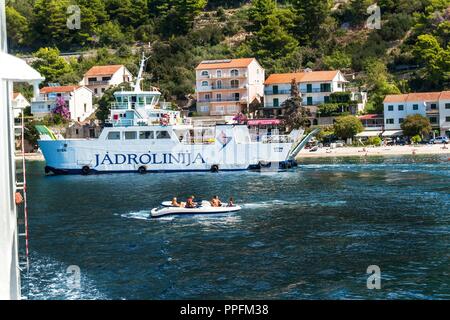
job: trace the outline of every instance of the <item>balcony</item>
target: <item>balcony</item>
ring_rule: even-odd
[[[434,109],[427,108],[426,111],[427,114],[437,114],[435,115],[439,114],[439,109],[436,108]]]
[[[266,103],[264,106],[264,108],[281,108],[281,105],[280,104],[276,105],[275,105],[272,103]]]
[[[225,85],[219,86],[214,85],[212,86],[202,86],[198,87],[197,91],[200,92],[209,92],[215,90],[242,90],[247,88],[243,85],[237,86],[223,86]]]
[[[291,94],[291,90],[280,90],[276,91],[270,90],[265,90],[265,95],[282,95],[289,94],[289,95]]]
[[[331,89],[327,90],[328,89],[315,88],[313,88],[309,90],[308,89],[304,90],[301,90],[302,93],[328,93],[332,92]]]
[[[246,78],[248,77],[248,73],[246,72],[240,72],[236,75],[232,75],[229,73],[224,73],[220,75],[214,74],[210,74],[207,76],[199,76],[203,79],[218,79],[237,78]]]
[[[223,102],[235,102],[246,101],[247,97],[242,97],[238,98],[234,97],[223,97],[220,99],[212,99],[214,98],[208,99],[199,99],[198,102],[202,103],[206,103]]]
[[[92,86],[105,85],[109,85],[110,80],[106,81],[88,81],[88,86]]]

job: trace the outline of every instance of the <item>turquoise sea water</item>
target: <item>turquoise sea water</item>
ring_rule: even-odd
[[[310,159],[302,161],[299,167],[291,171],[263,174],[252,172],[227,173],[121,174],[82,176],[43,176],[44,162],[28,162],[31,266],[29,274],[23,278],[23,294],[30,299],[303,299],[429,299],[450,298],[450,163],[447,156],[380,158]],[[224,198],[231,196],[245,208],[239,213],[216,216],[168,217],[157,219],[149,218],[150,209],[174,195],[183,198],[191,194],[203,199],[217,193]],[[366,269],[369,265],[378,265],[381,270],[381,290],[368,290]],[[72,286],[73,277],[65,271],[71,264],[80,267],[80,287]]]

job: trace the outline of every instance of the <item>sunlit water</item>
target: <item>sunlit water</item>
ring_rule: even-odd
[[[247,172],[231,173],[121,174],[82,176],[43,176],[43,162],[29,162],[29,195],[31,270],[23,280],[23,294],[30,299],[266,299],[343,299],[450,298],[450,163],[447,156],[418,157],[324,159],[304,160],[298,169],[274,174]],[[150,209],[174,195],[182,199],[191,193],[202,199],[218,193],[223,198],[233,196],[244,209],[238,213],[215,216],[168,217],[153,219],[149,217]],[[368,265],[378,265],[381,269],[382,289],[367,290]],[[81,271],[79,287],[73,285],[73,275],[66,272],[70,265],[77,265]]]

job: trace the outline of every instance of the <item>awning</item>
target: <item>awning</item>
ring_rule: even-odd
[[[281,120],[277,119],[260,119],[256,120],[249,120],[247,121],[247,125],[251,126],[266,125],[279,125],[281,124]]]
[[[387,130],[383,132],[382,136],[385,137],[397,136],[401,136],[403,135],[403,131],[401,130]]]
[[[356,137],[371,137],[380,136],[382,133],[382,131],[372,130],[370,131],[364,131],[360,133],[356,134]]]
[[[0,79],[8,80],[13,81],[43,81],[44,79],[38,72],[31,67],[23,60],[13,56],[6,53],[0,52]]]

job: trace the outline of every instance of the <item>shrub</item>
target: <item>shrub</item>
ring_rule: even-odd
[[[381,138],[377,136],[378,137],[369,137],[367,141],[367,144],[376,146],[380,146],[382,142],[382,139]]]
[[[421,142],[422,140],[421,136],[419,135],[413,135],[415,136],[411,137],[411,140],[413,144],[417,144]]]

